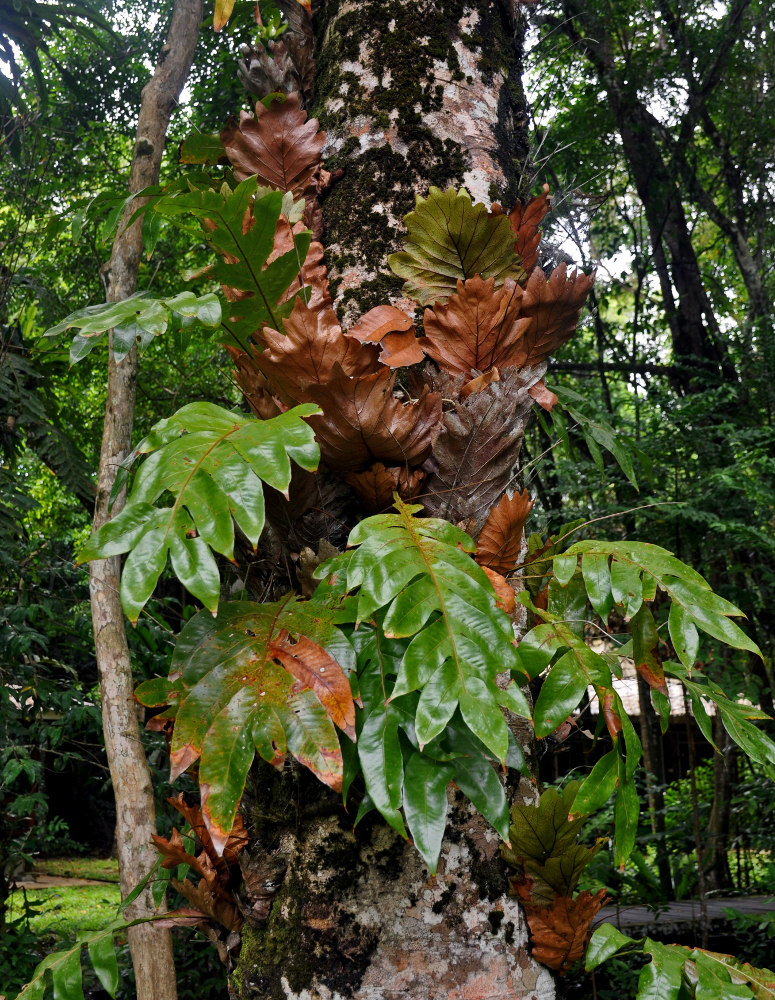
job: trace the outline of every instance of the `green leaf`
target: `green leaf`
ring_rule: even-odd
[[[80,947],[73,950],[62,962],[52,966],[52,988],[54,1000],[84,1000],[82,984],[82,973],[80,951]]]
[[[420,691],[416,722],[418,739],[423,746],[442,732],[459,703],[467,725],[501,761],[508,753],[508,730],[499,706],[496,674],[518,666],[511,621],[495,604],[495,593],[485,573],[466,553],[475,550],[471,538],[450,523],[439,519],[413,517],[422,507],[397,502],[397,512],[364,519],[351,533],[347,544],[358,547],[356,552],[333,560],[318,570],[318,575],[341,574],[349,592],[358,590],[358,621],[366,620],[384,608],[384,632],[387,638],[412,638],[405,652],[390,696],[393,700],[410,691]]]
[[[116,360],[121,360],[128,354],[136,339],[146,334],[152,338],[165,332],[175,313],[195,316],[202,325],[213,328],[219,326],[221,319],[221,307],[217,296],[211,293],[198,297],[191,292],[185,292],[175,297],[159,298],[151,296],[148,292],[138,292],[119,302],[94,305],[73,312],[59,323],[45,331],[44,336],[55,337],[68,330],[75,329],[79,331],[71,346],[70,361],[74,363],[88,355],[107,331],[114,328],[113,352]],[[182,301],[188,311],[184,313],[176,304]]]
[[[674,601],[682,605],[685,613],[698,627],[713,637],[735,648],[748,650],[761,657],[760,648],[733,622],[729,620],[729,616],[743,616],[742,612],[732,604],[711,591],[682,580],[667,580],[667,587]]]
[[[136,450],[152,455],[141,465],[125,508],[91,537],[78,554],[79,562],[130,552],[122,575],[121,596],[126,615],[134,622],[149,599],[170,555],[172,568],[181,583],[211,611],[217,611],[220,588],[219,573],[211,549],[233,559],[234,520],[255,547],[263,527],[264,514],[262,481],[284,492],[290,483],[292,459],[308,471],[316,468],[319,454],[313,431],[302,419],[320,411],[309,403],[263,422],[209,403],[193,403],[157,424]],[[156,507],[155,503],[167,492],[175,498],[172,507]]]
[[[609,556],[601,553],[585,553],[582,557],[582,572],[588,596],[593,608],[599,614],[605,623],[614,604],[611,586],[611,575],[609,565]]]
[[[583,636],[584,626],[588,617],[587,612],[587,596],[581,573],[575,573],[566,586],[561,586],[556,579],[550,579],[548,587],[548,612],[557,619],[565,622],[569,629],[579,637]]]
[[[224,341],[249,352],[253,333],[267,323],[274,329],[283,331],[283,319],[291,314],[298,292],[286,298],[286,292],[298,275],[309,248],[311,232],[295,233],[293,249],[267,263],[274,246],[274,233],[283,208],[283,193],[278,191],[258,191],[256,176],[243,180],[233,191],[225,183],[219,192],[209,188],[176,192],[156,200],[153,208],[183,229],[187,228],[184,218],[191,214],[202,221],[201,235],[217,256],[212,269],[212,276],[224,285],[250,294],[234,302],[222,298]],[[246,233],[242,231],[247,210],[252,212],[253,224]]]
[[[563,588],[571,581],[576,572],[578,561],[578,557],[574,555],[570,555],[566,554],[555,555],[553,561],[553,570],[555,577]]]
[[[632,618],[631,622],[633,649],[633,658],[637,671],[647,682],[651,689],[661,691],[663,695],[667,696],[668,692],[661,660],[658,650],[659,636],[654,618],[651,611],[646,604],[642,604],[638,611]]]
[[[611,565],[611,584],[613,599],[616,604],[621,606],[627,619],[635,615],[641,606],[643,599],[642,593],[641,572],[637,566],[614,558]]]
[[[115,996],[119,983],[118,967],[112,931],[93,938],[88,941],[88,950],[91,963],[99,980],[103,987],[111,996]]]
[[[591,972],[604,962],[626,946],[630,946],[635,943],[632,939],[621,933],[614,925],[605,923],[595,929],[588,945],[585,961],[585,968],[587,972]]]
[[[358,734],[357,749],[367,791],[376,807],[390,825],[403,836],[407,836],[400,810],[403,798],[404,767],[398,732],[399,725],[403,718],[403,713],[397,711],[393,704],[387,704],[382,709],[376,707],[364,722]]]
[[[614,810],[615,828],[614,846],[616,862],[619,866],[623,866],[632,852],[635,845],[640,807],[636,786],[631,779],[627,779],[618,786]]]
[[[509,807],[501,781],[491,762],[483,757],[460,757],[454,763],[454,780],[460,789],[494,828],[503,840],[508,840],[509,820]]]
[[[188,136],[179,146],[179,162],[183,164],[202,164],[215,165],[220,161],[226,159],[225,151],[219,134],[209,134],[199,132]]]
[[[550,663],[558,649],[562,648],[565,644],[555,625],[546,623],[536,626],[521,639],[518,648],[518,656],[520,665],[525,674],[532,680],[539,676]]]
[[[579,669],[576,657],[571,651],[563,655],[551,669],[542,686],[534,708],[535,732],[538,738],[545,737],[555,730],[573,711],[579,704],[587,688],[587,679]]]
[[[647,938],[644,947],[644,952],[651,955],[652,961],[641,970],[638,985],[637,1000],[678,1000],[681,989],[684,963],[686,956],[686,951],[666,946]]]
[[[325,783],[338,790],[342,780],[342,757],[333,724],[354,736],[355,713],[346,673],[354,667],[354,650],[334,623],[336,608],[317,601],[302,601],[290,595],[273,604],[260,605],[245,601],[222,605],[216,618],[204,611],[192,618],[180,634],[171,663],[169,684],[174,687],[178,702],[171,747],[172,779],[201,757],[199,776],[205,820],[216,845],[221,849],[231,829],[244,784],[255,750],[270,763],[281,764],[286,749]],[[298,652],[299,663],[288,658],[286,649]],[[297,641],[293,646],[281,646],[289,634]],[[154,698],[159,696],[158,686],[147,692]],[[145,687],[136,692],[141,701]]]
[[[431,874],[435,875],[446,823],[448,802],[446,789],[449,782],[454,777],[454,771],[450,766],[431,760],[419,753],[415,752],[410,755],[404,770],[404,809],[410,834],[417,849],[428,866]]]
[[[428,198],[417,197],[415,210],[404,217],[408,232],[403,251],[388,256],[388,263],[395,274],[405,279],[404,294],[423,305],[446,301],[456,290],[458,280],[464,280],[478,274],[484,279],[494,277],[496,287],[500,287],[508,277],[520,281],[524,276],[519,257],[514,253],[515,237],[507,216],[491,216],[483,204],[474,205],[467,191],[450,188],[445,192],[431,186]]]
[[[668,622],[670,635],[675,651],[681,662],[687,669],[691,669],[696,660],[699,648],[699,638],[697,630],[691,618],[685,609],[677,601],[671,604]]]
[[[572,806],[572,815],[577,816],[586,816],[600,809],[609,799],[615,790],[618,778],[619,756],[617,750],[613,749],[604,755],[594,766],[590,773],[581,785]]]

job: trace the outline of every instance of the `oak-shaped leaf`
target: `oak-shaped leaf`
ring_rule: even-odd
[[[489,509],[498,501],[512,480],[526,424],[534,402],[527,391],[537,375],[529,369],[522,371],[511,368],[501,374],[501,379],[486,386],[482,391],[454,404],[443,413],[442,427],[432,453],[439,467],[428,478],[423,490],[427,512],[468,526],[475,537],[487,518]],[[444,397],[449,398],[448,393],[442,390]]]
[[[421,465],[430,453],[441,424],[441,399],[438,394],[426,391],[418,399],[402,402],[394,393],[395,375],[383,368],[375,373],[358,377],[348,376],[336,362],[331,377],[325,384],[309,384],[306,390],[308,398],[320,406],[323,415],[310,418],[323,458],[332,469],[339,471],[356,471],[378,461],[388,465],[402,464],[409,467]]]
[[[522,266],[528,277],[538,262],[538,249],[541,237],[539,227],[544,217],[551,210],[551,199],[549,193],[549,186],[544,184],[541,195],[531,198],[524,206],[520,200],[508,216],[516,237],[515,250],[520,257]]]
[[[420,691],[415,717],[415,731],[420,750],[443,732],[458,707],[466,725],[493,755],[503,762],[509,748],[508,731],[500,706],[505,698],[513,709],[515,701],[497,687],[495,676],[517,662],[510,617],[496,607],[493,586],[481,568],[466,554],[474,549],[472,539],[452,524],[438,519],[414,517],[423,507],[396,501],[396,513],[376,515],[363,521],[350,533],[348,545],[358,547],[318,569],[318,575],[336,574],[348,591],[357,591],[357,620],[365,621],[384,608],[383,633],[388,638],[413,637],[406,650],[390,697],[392,701],[409,692]]]
[[[361,378],[379,369],[376,349],[344,335],[332,306],[323,304],[316,308],[311,308],[298,298],[291,314],[284,322],[284,333],[266,326],[260,335],[265,349],[254,358],[254,365],[263,372],[273,393],[288,404],[309,401],[313,398],[312,386],[326,386],[334,380],[339,369],[345,376]]]
[[[484,280],[478,274],[466,281],[458,280],[455,291],[424,314],[425,337],[419,342],[425,352],[442,368],[452,374],[470,375],[472,371],[484,372],[495,366],[500,368],[509,363],[524,332],[530,324],[529,319],[519,317],[524,290],[512,279],[508,279],[496,290],[494,276]]]
[[[380,305],[370,310],[347,332],[347,336],[353,338],[362,343],[370,343],[379,344],[382,350],[379,359],[382,364],[392,368],[408,366],[423,361],[424,355],[419,342],[414,333],[414,326],[411,318],[405,313],[391,305]]]
[[[129,620],[136,622],[170,556],[173,571],[184,586],[214,613],[219,605],[220,576],[212,551],[233,558],[234,521],[255,547],[264,525],[263,482],[285,493],[291,479],[291,459],[308,471],[317,468],[319,453],[312,430],[303,418],[316,414],[317,407],[307,404],[263,422],[209,403],[192,403],[157,424],[137,448],[135,454],[151,454],[140,467],[126,505],[119,514],[100,528],[77,554],[80,562],[129,552],[121,578],[121,600]],[[168,506],[155,506],[162,496],[171,495],[174,501]]]
[[[301,197],[311,188],[316,189],[316,179],[320,168],[322,147],[325,141],[325,133],[319,132],[317,119],[308,119],[305,111],[299,107],[299,94],[290,94],[284,100],[274,99],[268,107],[262,102],[257,102],[254,115],[242,111],[239,121],[232,118],[220,134],[221,142],[234,170],[235,177],[240,181],[257,174],[259,183]]]
[[[534,503],[527,489],[520,492],[515,492],[511,498],[506,493],[490,511],[487,520],[478,537],[476,559],[479,564],[504,574],[511,572],[517,563],[523,544],[525,523]]]
[[[584,822],[585,816],[578,816],[571,820],[569,815],[579,788],[579,782],[570,782],[563,789],[547,788],[541,795],[536,805],[515,802],[511,809],[512,823],[509,829],[510,846],[502,848],[502,857],[515,868],[524,868],[527,862],[531,862],[533,868],[545,864],[550,858],[558,857],[575,847]]]
[[[405,279],[404,294],[423,305],[446,301],[456,288],[457,282],[479,275],[485,279],[492,277],[499,288],[508,277],[519,281],[524,275],[514,248],[514,235],[507,218],[489,213],[483,204],[473,204],[467,190],[450,188],[443,192],[439,188],[431,187],[428,198],[417,197],[415,210],[403,218],[408,230],[403,250],[388,257],[388,264],[397,275]]]
[[[373,514],[390,508],[395,492],[404,500],[411,499],[419,493],[426,474],[420,468],[408,469],[404,466],[386,466],[380,461],[359,472],[348,472],[345,477],[347,483],[351,485],[367,509]]]
[[[591,921],[606,902],[606,890],[602,889],[593,895],[586,889],[574,899],[557,895],[550,906],[539,906],[524,904],[525,911],[530,931],[532,956],[538,961],[561,974],[566,973],[584,954],[591,931]]]
[[[176,702],[177,708],[170,755],[172,780],[198,759],[202,818],[218,854],[227,846],[246,778],[256,752],[274,766],[281,766],[288,752],[331,788],[342,788],[342,755],[333,723],[352,733],[354,709],[346,674],[354,664],[354,653],[346,638],[334,625],[335,610],[320,602],[306,602],[290,595],[272,604],[237,602],[222,605],[216,618],[203,611],[187,622],[176,645],[165,690],[156,682],[142,683],[135,693],[139,702]]]
[[[510,362],[519,366],[530,365],[534,366],[544,361],[568,340],[576,330],[581,309],[594,283],[594,277],[575,271],[568,275],[566,264],[560,264],[547,278],[540,266],[534,269],[527,281],[521,305],[520,316],[530,321],[525,327],[517,349],[512,355]]]

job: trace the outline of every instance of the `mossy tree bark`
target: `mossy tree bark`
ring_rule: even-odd
[[[231,987],[240,1000],[445,998],[549,1000],[554,994],[553,976],[529,957],[525,920],[518,905],[510,898],[497,836],[463,798],[452,797],[448,831],[436,878],[432,878],[416,850],[371,814],[353,831],[354,816],[345,814],[340,800],[300,767],[288,765],[280,776],[266,764],[258,764],[244,806],[253,847],[244,863],[247,921]],[[528,160],[525,103],[521,85],[522,23],[506,0],[501,5],[483,0],[324,0],[316,14],[317,86],[311,109],[328,135],[326,168],[345,171],[323,204],[324,230],[332,288],[345,324],[375,305],[392,301],[410,310],[411,303],[401,300],[401,282],[386,269],[386,255],[398,248],[404,216],[429,186],[465,186],[477,201],[500,200],[508,207],[526,190]],[[535,786],[523,778],[514,793],[532,801]]]

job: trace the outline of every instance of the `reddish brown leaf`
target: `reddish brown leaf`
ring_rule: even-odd
[[[300,683],[301,687],[311,688],[333,722],[351,738],[355,740],[355,708],[349,682],[340,665],[319,645],[305,636],[300,636],[298,640],[292,640],[287,631],[283,629],[276,639],[267,645],[271,656],[279,661]]]
[[[593,895],[586,889],[574,899],[558,895],[550,906],[535,906],[528,903],[523,903],[530,930],[533,957],[544,965],[563,974],[584,955],[589,938],[591,921],[606,901],[605,888]]]
[[[601,706],[606,725],[612,740],[615,742],[622,729],[622,724],[618,714],[614,707],[614,695],[613,691],[606,691],[603,696]]]
[[[288,408],[273,396],[269,390],[267,380],[263,373],[257,368],[255,356],[249,356],[235,347],[225,345],[234,360],[237,367],[233,374],[236,383],[251,407],[258,417],[265,420],[270,419]]]
[[[513,354],[529,322],[521,319],[520,312],[523,290],[515,281],[507,278],[502,288],[495,290],[495,278],[484,280],[477,275],[467,280],[457,282],[457,292],[452,294],[447,302],[426,310],[424,316],[425,337],[419,341],[424,351],[446,371],[452,374],[470,375],[472,371],[483,372],[496,366],[502,367]]]
[[[239,931],[245,921],[237,906],[234,895],[219,882],[202,878],[196,886],[187,879],[182,882],[172,877],[171,882],[175,889],[206,917],[233,931]]]
[[[558,396],[549,389],[542,378],[529,390],[530,395],[536,400],[542,408],[549,412],[551,412],[558,401]]]
[[[518,560],[523,540],[524,526],[534,501],[530,497],[528,491],[524,490],[520,493],[516,493],[510,498],[505,494],[496,506],[492,508],[477,541],[476,560],[483,566],[504,574],[512,571]]]
[[[467,399],[469,396],[480,392],[493,382],[500,381],[500,374],[497,368],[495,367],[468,382],[464,385],[459,394],[461,400]]]
[[[501,372],[501,381],[493,382],[480,392],[456,403],[443,414],[443,427],[434,448],[433,457],[439,463],[436,471],[429,476],[423,488],[423,501],[428,514],[442,517],[455,523],[467,522],[469,531],[475,539],[487,518],[489,509],[501,498],[511,480],[520,449],[525,425],[534,402],[527,392],[535,377],[533,373],[511,368]],[[435,379],[445,398],[450,398],[451,393],[442,388],[444,382]]]
[[[286,302],[303,287],[306,289],[306,304],[312,310],[326,306],[330,306],[332,301],[329,288],[327,270],[324,263],[324,248],[320,242],[312,241],[302,266],[300,276],[292,282],[279,301]],[[285,216],[280,216],[275,231],[273,249],[267,259],[267,265],[294,248],[293,237],[306,229],[304,222],[296,223],[292,228]]]
[[[307,390],[308,398],[322,407],[323,415],[308,419],[315,430],[323,456],[331,468],[341,471],[356,471],[379,460],[389,465],[403,464],[410,467],[420,465],[430,454],[441,421],[441,397],[435,393],[424,392],[419,399],[403,403],[393,395],[395,376],[385,369],[357,378],[351,378],[335,363],[332,376],[324,385],[308,385]]]
[[[351,485],[369,511],[374,513],[386,510],[393,504],[393,495],[396,491],[402,499],[411,499],[417,495],[425,478],[425,473],[420,469],[407,470],[404,466],[387,467],[379,461],[362,472],[350,472],[345,477],[347,483]]]
[[[496,606],[500,608],[508,614],[512,614],[515,610],[516,604],[515,595],[514,591],[504,576],[486,566],[481,567],[492,583],[496,594]]]
[[[391,305],[381,305],[372,309],[362,317],[354,327],[347,332],[347,336],[352,337],[362,343],[373,343],[382,345],[382,352],[379,359],[381,363],[393,368],[405,366],[421,362],[425,356],[415,335],[412,319],[405,313]]]
[[[545,215],[550,211],[551,203],[548,184],[545,184],[541,195],[533,198],[524,205],[518,200],[515,207],[509,214],[509,219],[516,236],[515,250],[520,256],[522,266],[528,276],[536,265],[538,260],[538,248],[541,236],[539,227]]]
[[[521,367],[528,365],[534,366],[544,361],[569,339],[575,332],[581,309],[594,283],[594,278],[576,270],[568,277],[566,265],[562,264],[553,271],[548,279],[540,267],[535,268],[526,283],[520,316],[530,319],[517,350],[512,354],[510,362]]]
[[[244,818],[241,814],[237,814],[222,855],[218,855],[215,850],[199,806],[187,804],[182,792],[176,797],[169,797],[168,801],[185,819],[193,833],[212,863],[217,869],[224,864],[229,865],[236,864],[240,853],[247,847],[249,839],[245,826]]]
[[[317,192],[317,180],[325,134],[318,131],[317,119],[308,120],[306,112],[300,108],[298,94],[290,94],[284,102],[275,99],[268,108],[261,102],[257,102],[255,117],[243,111],[239,123],[233,118],[221,132],[221,140],[234,170],[235,177],[240,181],[254,174],[258,175],[259,183],[293,193],[296,198],[302,196],[311,189]]]
[[[159,835],[153,834],[151,838],[154,845],[163,857],[162,867],[166,869],[174,868],[181,864],[185,864],[190,866],[201,875],[201,867],[197,859],[186,851],[182,836],[178,830],[173,827],[172,834],[169,839]]]
[[[376,349],[344,336],[333,308],[327,304],[313,310],[298,298],[291,314],[284,322],[285,334],[265,326],[261,337],[266,348],[252,360],[255,366],[267,377],[269,390],[285,402],[293,404],[313,400],[312,387],[331,383],[336,368],[348,376],[362,377],[378,369]]]

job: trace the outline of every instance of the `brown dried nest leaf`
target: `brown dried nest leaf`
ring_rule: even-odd
[[[203,914],[203,919],[209,919],[225,927],[231,931],[239,931],[244,923],[244,919],[230,890],[226,889],[221,883],[212,879],[202,878],[196,886],[187,879],[181,881],[172,877],[171,883],[193,906]]]
[[[549,185],[544,183],[542,194],[533,198],[524,205],[518,200],[515,207],[509,214],[509,220],[516,235],[515,251],[519,254],[522,266],[529,276],[536,265],[538,260],[538,249],[541,237],[539,227],[544,217],[551,210],[551,198],[549,194]]]
[[[316,193],[318,189],[322,146],[325,140],[325,133],[318,131],[318,119],[308,119],[306,112],[300,108],[298,94],[290,94],[285,101],[274,100],[268,108],[261,102],[257,102],[255,116],[242,111],[239,122],[233,117],[219,135],[233,168],[235,177],[240,181],[254,174],[258,175],[259,184],[264,184],[299,197]]]
[[[482,568],[492,584],[496,595],[496,606],[500,608],[510,615],[514,613],[516,606],[516,599],[514,591],[504,576],[486,566],[482,566]]]
[[[523,542],[524,526],[534,501],[530,497],[527,489],[514,494],[510,499],[505,493],[498,504],[491,509],[477,541],[476,561],[482,566],[504,574],[509,573],[517,563]]]
[[[271,656],[278,661],[296,678],[298,683],[294,690],[311,689],[325,709],[332,721],[354,741],[355,737],[355,707],[349,681],[341,667],[322,647],[304,635],[294,641],[286,630],[281,630],[277,639],[271,642],[268,647]]]
[[[424,358],[420,343],[414,334],[413,320],[405,313],[391,305],[380,305],[370,310],[347,332],[347,336],[352,337],[362,343],[380,344],[382,351],[379,358],[380,363],[392,368],[404,367],[421,362]]]
[[[574,899],[557,895],[550,906],[523,905],[530,930],[533,958],[563,975],[583,956],[589,939],[591,921],[606,901],[606,889],[602,889],[593,896],[586,889]]]
[[[418,468],[408,470],[405,466],[386,467],[383,463],[379,462],[360,472],[350,472],[345,477],[346,482],[353,488],[369,512],[376,513],[389,509],[393,502],[393,495],[396,491],[403,500],[413,499],[419,492],[425,477],[425,472]]]
[[[439,467],[427,480],[423,491],[426,513],[442,517],[455,523],[466,522],[468,530],[475,538],[486,520],[489,509],[500,499],[510,482],[519,454],[525,427],[533,402],[527,389],[536,379],[537,372],[512,369],[501,373],[501,381],[493,382],[480,392],[454,404],[443,416],[443,426],[432,453]],[[449,398],[450,393],[444,391],[444,397]]]
[[[424,316],[425,336],[419,342],[426,354],[448,373],[470,375],[472,371],[482,372],[507,364],[529,323],[520,316],[523,289],[513,280],[508,277],[502,287],[495,290],[495,278],[484,279],[477,275],[465,281],[458,280],[456,293],[451,294],[447,302],[426,310]]]
[[[269,390],[283,401],[292,404],[314,400],[313,386],[327,385],[335,376],[334,371],[337,365],[345,375],[360,378],[378,370],[377,349],[369,345],[363,345],[353,338],[344,336],[333,306],[324,304],[313,309],[297,298],[290,316],[284,322],[284,334],[265,326],[262,335],[264,350],[253,359],[255,366],[266,375]]]
[[[233,374],[235,382],[240,389],[251,408],[260,419],[268,420],[284,411],[287,407],[274,397],[268,387],[267,379],[257,366],[255,356],[251,356],[230,345],[224,345],[231,355],[237,367]]]
[[[542,378],[530,388],[529,392],[533,399],[544,409],[548,412],[551,412],[558,401],[558,396],[547,387],[545,382]]]
[[[315,431],[324,459],[332,469],[340,471],[357,471],[377,461],[390,465],[402,464],[410,467],[420,465],[430,454],[441,423],[441,399],[439,395],[425,391],[418,399],[403,403],[393,395],[395,376],[383,369],[375,373],[351,379],[339,364],[334,364],[331,378],[321,385],[307,385],[308,399],[321,405],[324,415],[308,418]]]
[[[544,361],[568,340],[576,330],[580,312],[594,283],[594,277],[575,270],[569,276],[564,262],[552,272],[548,279],[540,267],[535,268],[527,281],[520,316],[530,320],[523,334],[517,350],[509,363],[520,366],[536,365]]]
[[[497,368],[493,368],[466,383],[460,391],[459,398],[463,400],[476,393],[480,392],[493,382],[500,381],[500,374]]]
[[[310,245],[299,276],[290,285],[279,301],[286,302],[303,287],[307,290],[306,295],[306,305],[313,310],[331,304],[332,300],[329,289],[327,270],[324,263],[324,246],[318,241],[312,241]],[[272,251],[267,259],[267,265],[294,248],[293,237],[307,228],[304,222],[298,222],[292,227],[285,216],[280,216],[275,231]]]
[[[202,848],[217,869],[222,870],[223,865],[233,865],[237,863],[239,855],[248,845],[249,839],[245,826],[244,819],[241,814],[237,814],[231,831],[224,847],[223,854],[218,856],[202,815],[201,808],[197,805],[189,806],[185,800],[182,792],[176,797],[169,797],[168,802],[184,817]]]

